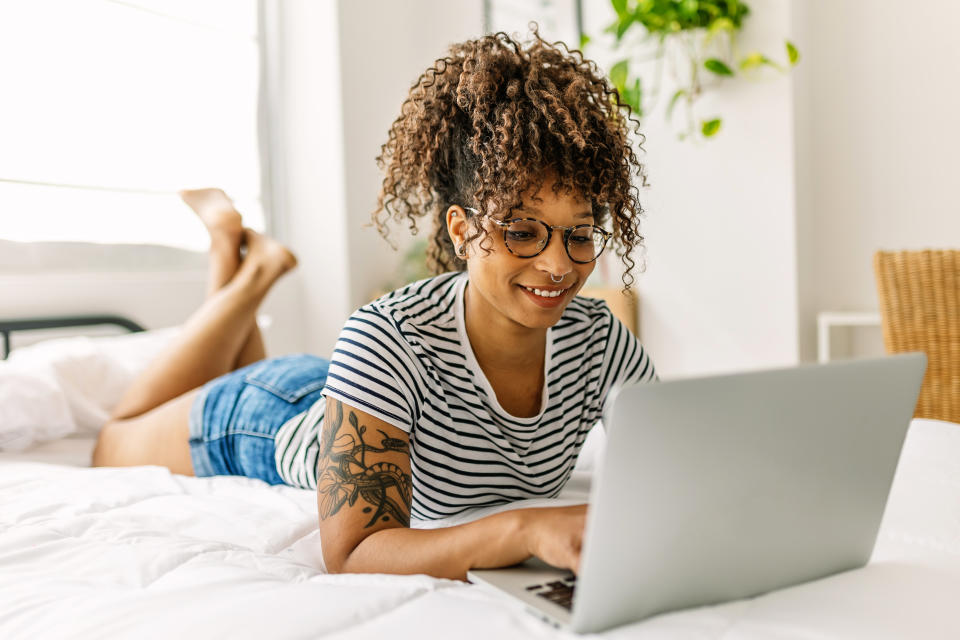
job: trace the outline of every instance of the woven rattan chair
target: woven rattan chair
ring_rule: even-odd
[[[874,257],[874,268],[880,303],[885,348],[888,353],[923,351],[928,355],[928,365],[914,416],[960,423],[960,250],[923,250],[925,251],[877,252]]]

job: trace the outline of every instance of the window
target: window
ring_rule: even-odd
[[[84,241],[106,243],[151,243],[197,249],[206,247],[206,231],[176,195],[180,188],[220,186],[237,202],[248,226],[263,229],[258,111],[261,44],[258,34],[258,4],[256,0],[32,0],[0,3],[0,215],[0,239],[23,241]]]

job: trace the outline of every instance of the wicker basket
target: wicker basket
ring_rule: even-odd
[[[928,365],[914,416],[960,423],[960,250],[925,250],[923,251],[877,252],[874,257],[874,267],[880,303],[885,347],[887,352],[924,351],[928,356]]]

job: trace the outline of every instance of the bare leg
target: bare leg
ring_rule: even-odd
[[[186,322],[171,347],[151,363],[129,387],[112,413],[113,420],[137,416],[209,381],[233,370],[239,354],[255,324],[256,311],[274,282],[296,265],[296,258],[284,247],[275,241],[250,230],[244,230],[248,254],[233,278],[224,286],[211,295]]]
[[[111,420],[101,429],[92,458],[92,466],[124,466],[157,465],[168,467],[174,474],[195,475],[192,462],[189,441],[189,417],[192,404],[200,390],[194,389],[157,407],[138,417],[120,420]]]
[[[248,335],[258,306],[274,282],[297,264],[295,257],[280,244],[249,230],[244,231],[248,252],[239,269],[229,283],[213,294],[187,322],[169,350],[155,361],[138,377],[127,391],[110,419],[100,432],[92,460],[93,466],[126,466],[151,464],[165,466],[175,473],[194,475],[189,445],[189,418],[190,410],[202,384],[231,370],[238,350]]]
[[[198,215],[210,234],[209,267],[206,297],[210,298],[230,281],[239,268],[242,259],[241,250],[244,239],[241,214],[236,210],[231,199],[221,189],[207,188],[180,191],[181,198]],[[266,354],[262,337],[258,325],[254,322],[246,341],[241,348],[233,368],[237,369],[265,358]]]

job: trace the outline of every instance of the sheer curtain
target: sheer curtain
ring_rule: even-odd
[[[257,113],[261,56],[257,0],[0,0],[0,239],[22,241],[77,241],[107,243],[146,243],[197,249],[206,247],[206,231],[176,195],[178,189],[219,185],[237,202],[248,226],[264,229]]]

